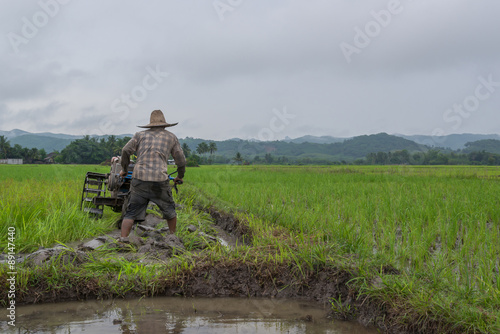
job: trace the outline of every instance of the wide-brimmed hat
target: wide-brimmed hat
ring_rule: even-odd
[[[137,126],[143,128],[164,127],[169,127],[177,125],[179,123],[176,123],[170,124],[166,122],[163,112],[160,110],[154,110],[151,114],[150,119],[150,123],[146,125],[142,126]]]

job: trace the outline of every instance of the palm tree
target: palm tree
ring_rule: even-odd
[[[213,160],[213,154],[216,150],[217,152],[217,144],[216,146],[215,142],[210,142],[207,148],[210,153],[209,165],[210,164],[212,164]]]
[[[205,142],[200,142],[202,143],[198,144],[196,150],[199,155],[200,153],[200,155],[205,153],[209,151],[208,146]]]
[[[214,152],[217,151],[217,146],[215,142],[210,142],[208,146],[208,151],[209,151],[212,156]]]
[[[0,158],[5,159],[9,157],[10,149],[11,149],[10,144],[6,137],[2,135],[1,137],[0,135]]]
[[[238,151],[233,159],[237,164],[241,164],[243,160],[242,156],[241,156],[240,152],[239,153]]]
[[[189,157],[191,153],[191,150],[187,143],[183,143],[182,145],[182,149],[185,155],[185,157]]]

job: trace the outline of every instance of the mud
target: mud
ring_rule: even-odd
[[[29,266],[38,266],[52,262],[56,260],[66,264],[79,265],[86,262],[89,258],[89,254],[95,251],[101,251],[112,250],[117,251],[129,260],[136,258],[142,258],[144,262],[155,262],[167,260],[173,256],[181,254],[186,251],[182,240],[175,235],[169,234],[169,227],[157,227],[161,223],[165,223],[165,221],[153,214],[148,214],[142,222],[134,225],[133,231],[128,238],[120,239],[120,230],[114,230],[105,235],[100,236],[81,242],[75,242],[57,246],[52,248],[41,248],[37,251],[29,254],[16,254],[16,263],[24,263]],[[190,232],[202,235],[208,240],[214,243],[218,242],[227,245],[230,243],[234,244],[231,237],[221,229],[219,229],[221,236],[215,237],[199,232],[195,226]],[[0,263],[6,263],[6,258],[4,254],[0,254]],[[199,243],[195,248],[203,249],[208,245]],[[227,242],[224,238],[228,237]]]
[[[253,236],[250,229],[246,223],[237,218],[233,215],[216,209],[217,208],[211,207],[206,208],[204,207],[198,207],[198,210],[200,210],[210,214],[216,225],[223,230],[230,234],[235,238],[238,243],[243,244],[250,245]]]
[[[9,330],[5,323],[0,323],[0,331],[4,333],[14,333],[23,332],[46,334],[51,333],[77,333],[84,332],[89,334],[100,333],[231,333],[310,333],[341,334],[374,334],[378,332],[373,328],[366,328],[354,323],[335,321],[328,317],[328,306],[305,301],[284,299],[198,298],[159,297],[144,299],[113,300],[59,303],[48,305],[31,305],[22,307],[17,310],[16,329]]]

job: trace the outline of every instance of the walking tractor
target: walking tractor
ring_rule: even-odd
[[[109,206],[113,211],[122,213],[122,219],[125,213],[130,194],[130,186],[134,164],[129,164],[128,173],[124,178],[119,175],[122,170],[120,157],[113,157],[111,161],[110,173],[105,173],[87,172],[82,192],[81,203],[81,209],[96,218],[102,218],[105,206]],[[168,174],[169,180],[174,180],[173,175],[178,171]],[[173,188],[178,191],[176,183]],[[118,223],[120,226],[121,218]]]

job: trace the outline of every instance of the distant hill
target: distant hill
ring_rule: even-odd
[[[18,136],[26,134],[30,134],[31,133],[22,130],[16,129],[8,131],[1,131],[0,129],[0,136],[3,136],[9,140]]]
[[[453,150],[457,150],[464,149],[466,143],[471,142],[488,139],[495,139],[500,140],[500,135],[494,134],[485,135],[481,134],[453,134],[445,136],[438,136],[416,135],[411,135],[411,136],[395,134],[397,136],[416,142],[416,143],[426,145],[430,147],[436,147],[449,148]]]
[[[352,161],[356,159],[363,158],[368,154],[380,151],[387,152],[406,149],[410,152],[424,152],[428,150],[425,146],[416,143],[406,139],[384,133],[379,134],[360,136],[334,143],[324,144],[313,143],[308,141],[299,143],[281,141],[263,142],[259,142],[244,140],[214,141],[218,148],[216,155],[232,158],[238,151],[245,159],[252,159],[256,156],[264,157],[268,153],[274,156],[285,156],[290,159],[298,160],[303,159],[308,159],[330,161],[342,161],[340,160]],[[198,144],[207,140],[191,138],[180,139],[180,143],[185,143],[190,147],[192,151],[195,151]]]
[[[293,139],[289,138],[291,137],[287,137],[282,141],[289,143],[294,143],[298,144],[307,142],[309,143],[328,144],[342,142],[350,138],[341,138],[329,136],[315,136],[307,135],[305,136],[300,137]]]
[[[17,129],[9,131],[0,131],[0,136],[5,136],[12,146],[18,144],[23,147],[32,148],[43,149],[48,153],[55,151],[60,151],[73,141],[84,137],[80,135],[57,134],[48,132],[40,133],[32,133]],[[132,134],[123,134],[115,136],[121,138],[127,136],[132,137]],[[105,138],[109,137],[108,134],[103,136],[92,136],[90,137]]]
[[[466,148],[463,150],[461,150],[465,153],[476,152],[487,151],[485,152],[500,154],[500,140],[490,139],[484,139],[486,140],[481,140],[473,142],[470,142],[465,144]]]
[[[386,134],[386,132],[374,135],[366,135],[355,137],[346,141],[341,144],[343,149],[343,154],[347,156],[352,156],[356,158],[364,157],[369,153],[397,151],[402,150],[406,150],[410,152],[424,152],[429,149],[424,145],[418,144],[413,141],[396,136]]]
[[[59,138],[55,137],[43,136],[36,134],[24,134],[9,140],[12,147],[17,144],[18,144],[24,147],[42,149],[42,148],[48,153],[56,151],[60,151],[68,145],[74,140],[79,139],[80,138],[69,139]]]

